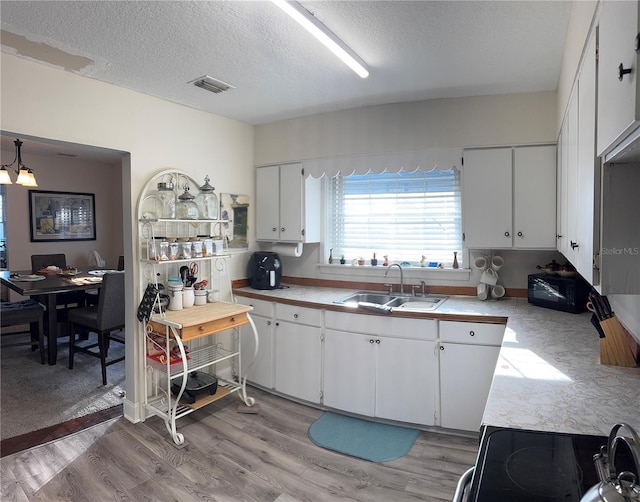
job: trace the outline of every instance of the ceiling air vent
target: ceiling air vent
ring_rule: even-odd
[[[217,94],[227,90],[235,87],[231,85],[207,75],[206,76],[200,77],[188,83],[190,83],[206,90]]]

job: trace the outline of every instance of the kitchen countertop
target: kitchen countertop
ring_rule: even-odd
[[[413,317],[502,322],[507,318],[507,326],[483,419],[483,425],[542,431],[607,436],[615,423],[624,422],[640,431],[640,368],[626,368],[599,364],[599,337],[590,322],[591,313],[572,314],[534,306],[528,303],[526,298],[506,298],[496,301],[481,301],[474,297],[464,296],[451,296],[436,311],[420,314],[405,314]],[[251,288],[241,288],[233,291],[238,295],[313,307],[353,311],[332,303],[358,290],[301,286],[292,286],[284,289],[258,291]]]

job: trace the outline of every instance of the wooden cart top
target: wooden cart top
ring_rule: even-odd
[[[235,316],[239,316],[253,310],[253,307],[244,305],[225,302],[215,302],[202,305],[195,306],[177,311],[166,311],[164,318],[161,315],[155,314],[151,317],[151,321],[160,324],[171,326],[180,329],[201,325]]]

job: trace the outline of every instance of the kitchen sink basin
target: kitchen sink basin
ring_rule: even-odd
[[[397,298],[396,296],[384,294],[385,293],[365,292],[359,292],[337,301],[334,303],[344,304],[342,305],[357,307],[360,302],[377,304],[384,305],[389,302]]]
[[[356,308],[357,307],[375,308],[377,306],[382,307],[386,307],[387,312],[391,310],[398,311],[411,311],[418,312],[435,310],[448,298],[447,296],[429,295],[422,297],[388,294],[362,291],[336,301],[335,303],[342,305]]]
[[[399,297],[386,304],[386,306],[392,307],[393,310],[402,311],[428,311],[435,310],[449,297],[445,296],[428,295],[424,297]]]

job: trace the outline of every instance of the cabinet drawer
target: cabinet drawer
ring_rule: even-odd
[[[471,344],[499,346],[501,345],[505,330],[505,325],[501,324],[472,323],[468,322],[449,321],[440,321],[440,338],[442,342],[447,342]]]
[[[192,325],[185,326],[178,331],[183,342],[185,342],[226,330],[241,326],[248,323],[247,313],[242,313],[232,316]],[[166,328],[164,325],[155,321],[150,321],[150,324],[155,332],[160,333],[164,333]]]
[[[275,308],[275,317],[280,320],[298,323],[313,326],[321,326],[322,310],[318,309],[304,308],[297,306],[276,303]]]
[[[389,316],[373,315],[327,311],[325,315],[325,326],[327,328],[369,335],[384,336],[399,338],[426,340],[435,340],[437,337],[437,321],[426,319],[412,319]]]
[[[253,306],[253,311],[249,313],[265,317],[273,317],[273,303],[268,301],[255,299],[253,298],[237,296],[236,299],[236,303],[248,306]]]

